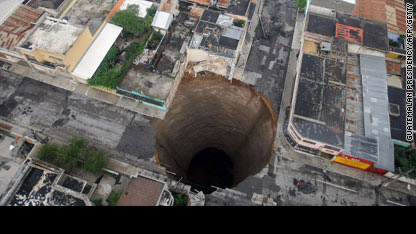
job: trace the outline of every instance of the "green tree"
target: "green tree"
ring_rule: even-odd
[[[56,144],[50,144],[48,143],[44,145],[40,148],[39,155],[39,159],[50,162],[52,162],[55,158],[59,149],[59,146]]]
[[[66,145],[46,144],[40,149],[39,154],[39,159],[49,162],[70,172],[74,166],[80,165],[84,171],[96,174],[108,165],[109,159],[105,156],[105,152],[101,150],[90,150],[87,146],[86,140],[74,137],[70,141],[70,143]]]
[[[188,202],[188,198],[185,194],[179,193],[175,193],[174,198],[174,206],[187,206]]]
[[[116,89],[118,83],[120,82],[121,78],[121,69],[115,67],[113,68],[109,68],[108,70],[100,72],[95,73],[95,75],[88,82],[89,85],[106,87],[112,89]]]
[[[137,5],[129,5],[127,9],[119,11],[112,17],[111,22],[121,27],[127,32],[136,35],[143,33],[145,29],[144,20],[141,18],[137,16],[139,10],[139,6]]]
[[[302,9],[306,7],[307,3],[307,1],[305,0],[297,0],[296,7]]]
[[[147,11],[147,15],[153,17],[154,17],[157,10],[156,8],[152,7],[150,8],[149,8],[145,11]]]
[[[80,160],[81,151],[82,151],[86,150],[85,139],[81,139],[74,137],[73,137],[68,145],[62,145],[57,152],[57,154],[54,160],[57,166],[64,168],[66,170],[71,171],[73,167],[77,165],[77,164]]]
[[[115,66],[115,60],[119,52],[119,48],[117,45],[113,45],[107,53],[103,60],[99,66],[97,70],[97,72],[102,71],[104,71]]]
[[[100,173],[104,167],[105,168],[108,164],[109,160],[105,155],[105,152],[102,150],[94,150],[96,151],[92,151],[84,152],[83,157],[83,170],[91,173],[96,174]]]

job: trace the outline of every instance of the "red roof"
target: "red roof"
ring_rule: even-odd
[[[336,26],[336,37],[341,37],[345,38],[349,41],[352,42],[359,44],[363,44],[363,29],[337,23]]]
[[[22,4],[12,15],[8,17],[4,23],[0,27],[0,47],[5,48],[11,50],[23,39],[30,30],[34,28],[34,24],[30,23],[35,23],[40,16],[41,16],[42,12],[29,7]]]
[[[119,201],[117,206],[156,206],[163,191],[164,183],[141,177],[130,180]]]

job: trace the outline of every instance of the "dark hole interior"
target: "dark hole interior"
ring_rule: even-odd
[[[206,148],[195,155],[191,161],[188,171],[187,177],[193,189],[197,190],[202,191],[207,194],[211,193],[216,190],[211,185],[216,187],[223,188],[231,188],[233,184],[233,164],[230,158],[225,152],[215,148]]]

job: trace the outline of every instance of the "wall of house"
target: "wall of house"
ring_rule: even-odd
[[[67,65],[67,71],[72,72],[78,62],[82,57],[85,53],[93,41],[94,37],[91,33],[88,27],[87,26],[81,35],[80,35],[73,45],[68,51],[65,55],[65,65]],[[98,29],[96,34],[98,34],[99,30]]]
[[[2,49],[0,49],[0,59],[8,62],[15,63],[16,63],[22,59],[24,59],[24,56],[20,55],[22,54],[12,52],[8,50]]]

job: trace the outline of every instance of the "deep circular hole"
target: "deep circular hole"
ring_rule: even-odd
[[[231,82],[223,77],[207,73],[203,76],[196,76],[185,73],[172,104],[168,106],[169,110],[163,120],[157,119],[153,120],[156,141],[155,150],[155,156],[158,163],[166,168],[175,179],[180,180],[197,190],[209,193],[213,186],[222,188],[235,187],[249,176],[254,175],[263,169],[269,161],[272,153],[277,124],[274,112],[268,100],[246,84],[235,80]]]
[[[187,177],[194,190],[202,191],[207,194],[211,193],[216,190],[212,186],[223,188],[231,188],[233,184],[233,164],[231,160],[227,154],[223,151],[215,148],[206,148],[195,155],[192,160],[188,169]]]

